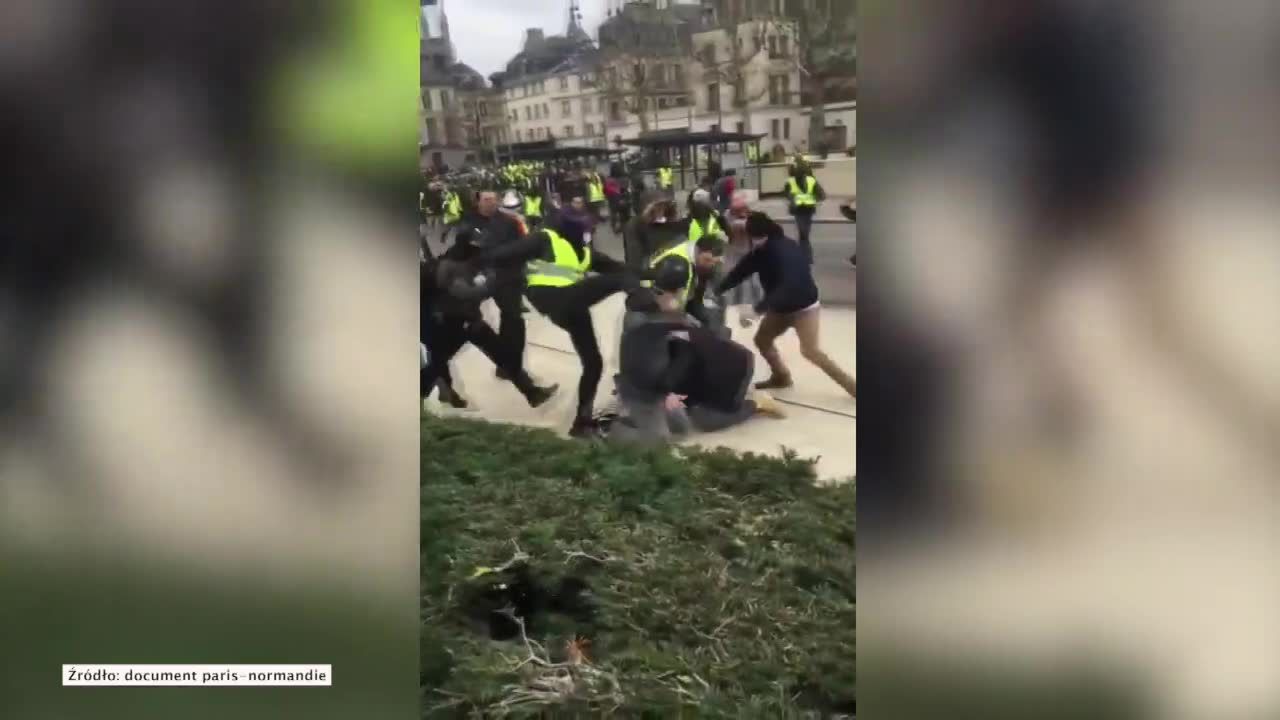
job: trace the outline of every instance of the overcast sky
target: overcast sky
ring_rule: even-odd
[[[562,34],[567,28],[569,0],[444,0],[444,9],[448,20],[450,33],[460,61],[470,65],[487,78],[492,73],[504,68],[507,62],[520,48],[526,28],[542,28],[546,35]],[[596,30],[605,17],[606,0],[580,0],[584,28],[594,39]]]

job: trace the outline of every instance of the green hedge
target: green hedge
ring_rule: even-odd
[[[424,716],[588,717],[616,711],[626,717],[789,718],[852,715],[854,708],[855,596],[853,483],[830,487],[815,486],[812,462],[790,455],[780,458],[720,451],[627,449],[562,439],[546,431],[426,416],[422,420],[422,684]]]

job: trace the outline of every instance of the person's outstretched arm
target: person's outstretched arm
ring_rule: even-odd
[[[717,295],[723,295],[739,285],[751,275],[755,273],[759,250],[753,250],[741,259],[715,289]]]

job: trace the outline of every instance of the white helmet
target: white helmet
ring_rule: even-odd
[[[522,207],[522,199],[519,193],[513,190],[508,190],[503,196],[501,202],[501,207],[508,210],[519,211]]]

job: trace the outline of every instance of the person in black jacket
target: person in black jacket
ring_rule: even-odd
[[[428,258],[422,267],[421,288],[422,299],[421,318],[421,335],[428,351],[429,360],[420,372],[420,394],[425,400],[438,385],[440,389],[440,400],[458,408],[465,408],[469,404],[456,393],[448,367],[455,355],[470,341],[496,365],[506,370],[506,375],[534,408],[544,404],[559,387],[538,387],[522,367],[512,365],[511,357],[505,353],[498,336],[482,317],[480,304],[493,293],[496,282],[493,274],[475,275],[470,270],[469,264],[447,255],[440,258]]]
[[[498,377],[508,379],[505,367],[523,367],[527,332],[523,315],[524,276],[521,268],[500,268],[496,276],[497,286],[492,289],[492,296],[500,312],[500,318],[498,334],[503,352],[509,356],[507,361],[498,365]],[[516,242],[524,233],[524,228],[517,218],[500,211],[497,192],[489,190],[479,192],[475,210],[464,217],[460,230],[473,246],[486,247],[498,247]]]
[[[580,214],[565,212],[558,217],[556,226],[532,233],[514,243],[486,250],[472,263],[475,267],[527,267],[526,295],[534,308],[568,333],[582,365],[577,412],[569,434],[574,437],[587,438],[600,436],[600,428],[595,419],[594,401],[603,372],[603,361],[591,314],[591,307],[615,293],[639,287],[639,278],[626,270],[624,264],[591,247],[590,221]]]
[[[793,384],[791,375],[775,345],[776,339],[788,330],[795,328],[800,344],[802,356],[821,369],[852,396],[856,396],[856,383],[853,377],[838,367],[819,346],[820,310],[819,295],[808,257],[800,245],[784,235],[781,227],[766,214],[754,211],[747,219],[746,229],[754,247],[733,269],[717,289],[722,294],[735,287],[752,274],[758,274],[766,296],[754,308],[762,317],[755,339],[756,346],[772,370],[771,378],[756,385],[758,389],[786,388]]]

